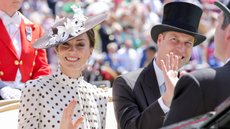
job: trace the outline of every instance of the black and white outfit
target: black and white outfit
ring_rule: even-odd
[[[97,129],[101,129],[105,128],[105,119],[106,115],[107,105],[109,98],[103,90],[98,88],[90,84],[83,80],[83,77],[79,77],[78,79],[73,79],[69,77],[62,73],[59,68],[59,70],[53,74],[39,79],[33,80],[27,82],[25,88],[22,89],[22,93],[21,98],[19,110],[18,129],[49,129],[53,128],[55,129],[59,129],[62,116],[64,110],[69,104],[72,99],[76,100],[77,102],[72,119],[74,123],[80,116],[84,117],[83,121],[78,127],[78,129],[90,129],[94,128]]]

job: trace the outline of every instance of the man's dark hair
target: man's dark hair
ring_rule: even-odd
[[[228,17],[225,13],[223,14],[224,18],[221,28],[222,30],[226,30],[225,29],[230,23],[230,17]]]

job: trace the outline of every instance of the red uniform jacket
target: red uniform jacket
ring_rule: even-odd
[[[21,16],[22,18],[20,27],[21,41],[21,49],[22,47],[20,59],[19,60],[15,49],[15,48],[11,39],[1,19],[0,20],[0,79],[3,81],[15,81],[16,75],[18,69],[19,67],[22,77],[22,82],[25,82],[31,79],[35,79],[41,76],[45,76],[50,74],[50,68],[47,62],[46,51],[42,49],[38,50],[33,48],[32,45],[35,41],[37,39],[42,36],[42,27],[31,22],[22,15]],[[30,42],[27,38],[26,28],[28,27],[30,27],[32,32],[31,35],[32,35],[32,39]]]

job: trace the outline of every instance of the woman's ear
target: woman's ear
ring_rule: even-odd
[[[57,54],[58,54],[58,49],[59,45],[57,46],[55,46],[54,49]]]
[[[90,53],[88,59],[90,58],[93,52],[93,49],[95,48],[90,48]]]

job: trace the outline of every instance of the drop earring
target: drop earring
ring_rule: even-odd
[[[87,61],[88,66],[90,62],[90,56]]]

